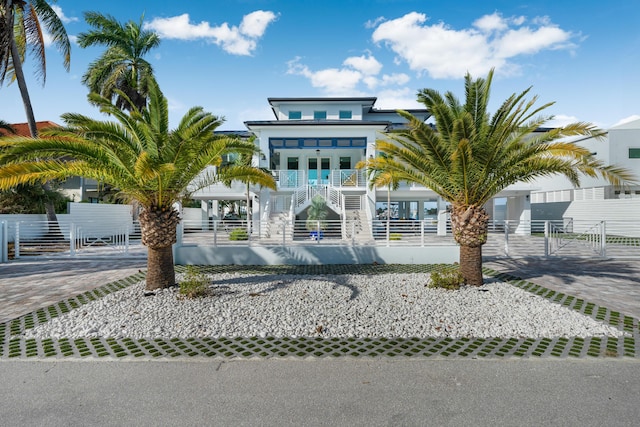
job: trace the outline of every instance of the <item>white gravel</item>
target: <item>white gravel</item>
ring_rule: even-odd
[[[27,338],[78,338],[83,337],[146,338],[233,337],[239,336],[310,337],[512,337],[519,338],[611,336],[622,336],[623,332],[581,314],[505,283],[495,282],[479,287],[464,287],[457,292],[425,287],[428,275],[422,274],[348,275],[301,276],[289,275],[267,275],[228,273],[211,276],[213,296],[191,300],[180,297],[176,289],[163,290],[152,296],[143,296],[144,281],[90,303],[27,331],[21,336]]]

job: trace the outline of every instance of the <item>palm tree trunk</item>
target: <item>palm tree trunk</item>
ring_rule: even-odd
[[[31,136],[37,139],[37,132],[36,123],[30,98],[28,91],[20,57],[15,41],[12,36],[11,43],[12,64],[13,66],[15,75],[21,95]]]
[[[452,230],[455,241],[460,245],[460,272],[464,279],[464,283],[468,285],[479,286],[483,285],[482,270],[482,253],[481,248],[487,239],[489,217],[483,207],[473,205],[469,206],[455,205],[452,206],[451,217]]]
[[[483,284],[482,261],[482,246],[476,246],[472,247],[468,246],[460,246],[460,272],[464,279],[465,284],[473,286],[480,286]]]
[[[387,190],[388,190],[387,199],[387,208],[386,229],[386,246],[388,247],[390,244],[390,212],[391,214],[390,200],[391,186],[389,186]]]
[[[23,102],[29,130],[32,138],[37,138],[38,134],[36,122],[23,70],[22,65],[16,43],[12,36],[11,41],[11,47],[12,61],[15,75]],[[48,200],[45,203],[45,211],[47,216],[48,226],[48,233],[49,237],[63,238],[60,229],[55,211],[54,204]],[[49,190],[49,185],[45,183],[43,186],[45,190]]]
[[[145,290],[154,290],[166,288],[175,284],[175,272],[173,256],[173,250],[171,246],[157,249],[149,247],[148,252],[147,266],[146,285]]]
[[[145,290],[151,291],[168,287],[175,284],[175,274],[172,245],[176,242],[176,227],[181,220],[177,211],[170,207],[161,208],[155,207],[147,207],[140,213],[139,218],[142,236],[142,243],[148,247],[147,272],[146,285]]]

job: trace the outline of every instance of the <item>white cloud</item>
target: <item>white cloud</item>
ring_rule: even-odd
[[[628,117],[622,119],[615,123],[612,127],[613,127],[627,123],[638,120],[640,120],[640,115],[635,114]]]
[[[259,10],[244,16],[239,29],[241,34],[254,38],[259,38],[263,36],[268,25],[278,17],[272,12]]]
[[[212,27],[208,22],[203,21],[196,24],[192,23],[188,14],[165,18],[155,18],[150,22],[145,24],[144,28],[156,31],[161,38],[185,40],[194,40],[203,39],[216,44],[229,54],[251,56],[257,46],[257,42],[264,34],[268,25],[277,19],[277,15],[273,12],[259,10],[244,16],[239,26],[231,26],[227,23]]]
[[[374,28],[381,22],[385,21],[386,19],[383,17],[379,17],[374,20],[370,20],[365,23],[364,26],[369,29]]]
[[[417,101],[416,96],[416,90],[408,88],[401,88],[399,89],[389,89],[381,91],[377,94],[376,108],[383,109],[416,109],[425,108],[425,106]]]
[[[78,21],[78,18],[74,17],[67,17],[64,13],[61,7],[57,5],[49,5],[56,14],[61,21],[66,24]],[[45,47],[50,47],[53,43],[53,39],[50,33],[43,26],[41,29],[42,30],[43,40]],[[77,43],[77,36],[73,35],[69,35],[68,37],[71,43]]]
[[[480,18],[473,23],[474,26],[484,32],[487,32],[504,30],[509,27],[507,23],[499,14],[495,13],[491,15],[486,15]]]
[[[361,72],[366,75],[377,75],[382,68],[382,64],[378,61],[372,56],[363,56],[357,57],[350,57],[346,59],[343,63],[343,65],[351,67]]]
[[[498,12],[478,18],[470,28],[456,30],[442,22],[426,25],[427,15],[413,11],[400,18],[380,23],[373,33],[372,38],[374,42],[384,44],[397,54],[397,60],[406,62],[411,69],[419,73],[427,73],[434,78],[461,78],[468,72],[474,75],[484,75],[493,67],[500,73],[509,74],[517,72],[519,67],[514,61],[517,56],[534,54],[544,50],[561,49],[569,49],[576,46],[570,41],[577,36],[552,24],[548,17],[536,18],[531,21],[531,26],[522,26],[528,21],[523,17],[504,18]]]
[[[567,115],[560,114],[556,115],[542,126],[549,127],[560,127],[581,121],[576,117]]]
[[[298,75],[306,77],[314,87],[320,89],[330,96],[358,96],[364,94],[358,85],[364,84],[370,91],[381,86],[404,85],[411,79],[408,75],[401,73],[379,75],[383,65],[371,55],[367,55],[350,57],[344,60],[341,68],[329,68],[313,71],[308,66],[301,63],[301,58],[297,57],[288,62],[287,74]]]
[[[300,58],[296,58],[288,62],[288,69],[287,74],[300,75],[309,79],[313,87],[321,89],[331,95],[337,96],[342,95],[342,96],[353,95],[357,84],[362,80],[363,74],[359,71],[351,69],[345,68],[340,69],[336,68],[330,68],[317,71],[313,71],[307,66],[300,63]]]
[[[78,21],[78,17],[67,17],[64,13],[61,7],[57,5],[50,5],[51,9],[53,10],[63,23],[69,23]]]

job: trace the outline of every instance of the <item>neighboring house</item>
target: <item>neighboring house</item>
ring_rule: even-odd
[[[555,219],[570,218],[582,220],[627,220],[638,217],[640,202],[640,185],[617,187],[600,178],[581,177],[581,186],[576,188],[562,175],[538,180],[532,185],[536,188],[531,194],[533,219]],[[573,142],[589,149],[599,159],[608,164],[627,168],[640,178],[640,119],[609,128],[600,139],[592,138],[574,138]]]
[[[61,183],[59,187],[62,193],[72,201],[77,202],[83,201],[98,202],[99,198],[99,189],[98,184],[95,180],[90,180],[78,177],[68,179]],[[27,137],[31,136],[27,123],[10,124],[16,132],[15,135]],[[61,126],[51,121],[40,121],[36,123],[36,127],[39,132],[47,128],[56,127]],[[0,129],[0,136],[5,136],[12,135]]]
[[[405,126],[407,122],[393,110],[375,109],[376,97],[356,97],[352,98],[269,98],[268,101],[275,116],[274,120],[244,122],[246,126],[256,137],[256,143],[262,153],[254,159],[254,165],[270,169],[277,183],[277,190],[251,188],[253,220],[306,219],[306,210],[315,194],[325,198],[332,213],[328,219],[357,219],[369,221],[386,218],[387,212],[395,219],[414,220],[446,218],[446,204],[432,190],[413,184],[403,184],[391,194],[391,206],[387,207],[387,188],[369,189],[366,171],[354,169],[359,161],[376,155],[375,145],[376,139],[384,138],[385,132]],[[516,185],[508,188],[498,196],[504,202],[497,211],[501,219],[530,220],[529,194],[532,187],[528,185]],[[203,218],[216,219],[225,214],[218,209],[218,200],[245,200],[247,196],[245,184],[236,183],[230,188],[215,186],[197,192],[193,197],[208,202],[203,204]],[[431,116],[426,109],[408,109],[410,113],[425,121]],[[487,207],[490,213],[494,213],[494,206],[491,202]]]

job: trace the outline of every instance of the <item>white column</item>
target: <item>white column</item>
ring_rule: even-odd
[[[507,198],[506,217],[507,220],[518,221],[518,224],[514,232],[516,234],[531,234],[531,206],[529,193],[525,195],[523,195]]]
[[[440,236],[446,236],[447,232],[447,222],[449,215],[446,209],[446,202],[442,198],[438,196],[437,201],[438,214],[437,235]]]

